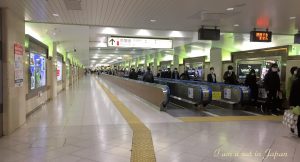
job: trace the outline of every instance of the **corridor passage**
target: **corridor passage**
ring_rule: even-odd
[[[133,131],[113,101],[101,86],[102,85],[114,96],[149,129],[152,137],[155,156],[157,162],[242,162],[262,161],[267,162],[276,161],[297,162],[300,157],[300,147],[299,140],[291,135],[283,126],[279,121],[236,121],[214,122],[184,122],[177,118],[173,117],[166,113],[158,110],[151,104],[100,77],[92,76],[88,76],[81,79],[69,89],[59,94],[58,97],[42,106],[41,108],[29,115],[26,124],[20,128],[10,136],[6,136],[0,139],[0,162],[39,162],[43,161],[64,162],[129,162],[131,157]]]

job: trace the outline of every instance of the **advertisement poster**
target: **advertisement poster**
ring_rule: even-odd
[[[246,77],[249,73],[251,69],[254,69],[256,73],[257,76],[260,76],[261,74],[262,68],[262,64],[239,64],[238,67],[238,75],[239,79],[245,79]]]
[[[36,89],[42,87],[46,85],[46,58],[41,55],[37,53],[30,53],[30,79],[31,85],[30,83],[31,90]]]
[[[62,62],[61,61],[57,61],[57,74],[56,72],[57,76],[57,81],[61,81],[62,79]]]
[[[21,87],[23,84],[24,79],[23,64],[23,46],[21,44],[17,43],[15,43],[14,46],[15,68],[15,86],[17,87]]]

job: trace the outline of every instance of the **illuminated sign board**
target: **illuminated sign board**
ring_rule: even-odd
[[[253,42],[271,42],[272,40],[272,32],[266,31],[251,31],[250,34],[250,41]]]
[[[159,39],[143,38],[139,38],[121,37],[109,37],[107,40],[108,47],[112,47],[131,48],[144,48],[163,49],[168,49],[173,48],[173,44],[172,40],[166,39]]]

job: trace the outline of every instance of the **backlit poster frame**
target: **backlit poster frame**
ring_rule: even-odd
[[[25,35],[25,50],[28,60],[28,89],[28,94],[26,95],[26,99],[30,99],[31,98],[40,95],[42,91],[43,92],[47,90],[47,71],[48,51],[49,51],[48,46],[29,35]]]

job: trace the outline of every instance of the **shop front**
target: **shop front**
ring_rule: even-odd
[[[232,61],[235,68],[238,79],[238,81],[242,84],[243,84],[246,78],[246,77],[251,69],[254,69],[256,73],[257,81],[257,82],[260,88],[261,86],[260,93],[263,93],[263,86],[263,81],[271,66],[271,65],[275,63],[278,64],[279,70],[278,74],[279,74],[281,82],[281,89],[283,93],[284,98],[285,94],[286,73],[290,70],[286,68],[288,58],[288,54],[290,46],[280,46],[282,47],[278,47],[263,49],[248,51],[236,52],[232,53]],[[265,96],[267,95],[260,94],[260,96]]]
[[[188,72],[189,75],[192,80],[204,80],[205,78],[205,72],[204,68],[205,60],[205,56],[202,57],[188,58],[183,59],[183,63],[185,68]]]

